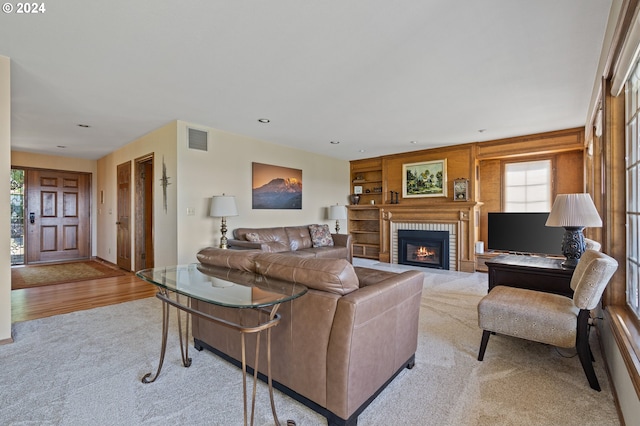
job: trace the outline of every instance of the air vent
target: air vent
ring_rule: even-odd
[[[197,150],[206,151],[208,150],[208,132],[192,128],[188,128],[188,145],[189,149],[193,149]]]

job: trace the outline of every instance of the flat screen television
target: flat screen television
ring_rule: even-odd
[[[487,248],[491,251],[502,251],[516,253],[562,256],[561,246],[565,229],[561,227],[549,227],[545,226],[549,213],[522,213],[488,212],[488,237]]]

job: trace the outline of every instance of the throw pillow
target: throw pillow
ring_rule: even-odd
[[[312,241],[313,247],[321,247],[334,246],[334,242],[332,238],[329,226],[325,224],[326,225],[309,225],[309,228]]]
[[[260,238],[258,234],[256,233],[246,233],[245,236],[246,240],[252,242],[260,242]]]

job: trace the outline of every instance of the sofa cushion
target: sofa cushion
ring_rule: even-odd
[[[262,253],[255,256],[256,272],[268,276],[305,285],[310,288],[340,295],[351,293],[359,288],[358,278],[351,264],[346,259],[328,259],[306,258],[281,254]]]
[[[199,251],[196,256],[199,262],[206,265],[221,266],[246,271],[255,272],[255,256],[263,251],[258,250],[234,250],[209,247]]]
[[[289,240],[290,250],[293,251],[312,247],[312,241],[310,233],[308,226],[295,226],[291,227],[285,227],[285,231]]]
[[[324,224],[325,225],[309,225],[309,232],[311,236],[313,247],[324,247],[335,246],[328,225]]]

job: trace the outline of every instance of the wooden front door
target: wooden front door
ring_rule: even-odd
[[[26,216],[25,221],[27,232],[27,246],[25,263],[49,262],[76,259],[85,259],[90,257],[90,174],[52,170],[27,170],[27,195]]]
[[[117,219],[116,223],[117,227],[117,266],[130,272],[131,268],[131,242],[130,227],[131,205],[131,162],[127,162],[117,166]]]

